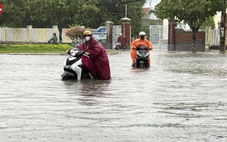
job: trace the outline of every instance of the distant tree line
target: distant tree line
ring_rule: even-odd
[[[97,28],[100,26],[105,25],[105,21],[112,21],[116,24],[120,24],[122,22],[119,20],[125,16],[125,6],[127,3],[127,17],[131,19],[132,31],[132,35],[137,35],[139,31],[143,28],[141,19],[143,15],[141,12],[144,4],[146,0],[0,0],[4,8],[4,11],[2,15],[0,15],[0,26],[4,27],[26,27],[27,25],[31,25],[35,28],[49,28],[53,26],[53,25],[57,25],[61,36],[62,32],[62,28],[66,28],[70,25],[81,25],[90,28]]]
[[[143,26],[142,21],[142,8],[146,0],[0,0],[4,8],[4,11],[2,15],[0,15],[0,26],[5,27],[26,27],[27,25],[31,25],[35,28],[49,28],[54,25],[58,25],[59,32],[62,36],[62,28],[67,28],[71,25],[80,25],[84,26],[88,28],[98,28],[99,26],[104,25],[106,21],[112,21],[116,24],[121,24],[120,18],[125,17],[125,5],[127,5],[127,17],[131,19],[132,35],[134,37],[138,36],[139,31],[143,30],[148,31],[147,27]],[[176,18],[180,21],[185,21],[189,25],[192,30],[193,34],[193,43],[192,47],[194,48],[196,39],[196,34],[198,30],[202,27],[202,28],[211,22],[204,25],[204,22],[211,17],[215,15],[217,11],[220,11],[227,6],[223,4],[223,0],[162,0],[156,7],[153,12],[161,19],[172,19]],[[59,37],[61,41],[61,36]]]

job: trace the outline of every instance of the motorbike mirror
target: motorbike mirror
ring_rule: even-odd
[[[70,52],[71,57],[72,56],[77,56],[75,55],[79,52],[76,50],[71,49]]]

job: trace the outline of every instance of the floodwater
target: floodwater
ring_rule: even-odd
[[[222,55],[217,52],[198,53],[194,54],[187,52],[167,52],[155,50],[151,52],[152,64],[150,69],[133,69],[130,67],[131,63],[128,50],[116,55],[109,55],[112,79],[109,81],[87,80],[77,81],[62,81],[60,76],[63,71],[63,65],[66,55],[0,55],[0,142],[227,142],[227,55]]]

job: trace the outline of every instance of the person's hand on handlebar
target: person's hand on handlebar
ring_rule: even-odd
[[[85,52],[83,55],[87,57],[89,57],[90,53],[89,52]]]
[[[72,48],[70,48],[66,50],[65,53],[65,54],[69,54],[71,49]]]
[[[89,56],[89,52],[85,52],[84,55]]]
[[[148,52],[149,51],[153,49],[154,48],[151,48],[147,47]]]

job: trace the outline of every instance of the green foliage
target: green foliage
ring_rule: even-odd
[[[0,20],[0,25],[4,25],[12,27],[25,27],[28,25],[33,25],[33,27],[41,28],[48,27],[52,27],[53,25],[57,25],[60,27],[66,27],[69,25],[75,24],[76,21],[76,23],[80,23],[85,16],[90,14],[90,15],[98,12],[99,10],[96,6],[96,5],[98,1],[96,0],[90,0],[88,1],[82,0],[31,0],[0,0],[4,7],[4,13],[1,15]]]
[[[209,17],[209,19],[208,17],[202,25],[201,25],[200,29],[206,30],[204,29],[208,26],[210,26],[212,30],[213,29],[215,28],[215,25],[213,17]]]
[[[127,4],[127,17],[131,19],[132,31],[132,35],[138,34],[142,25],[141,17],[143,16],[141,12],[142,7],[146,1],[144,0],[90,0],[0,0],[4,7],[4,13],[0,17],[0,26],[15,27],[26,27],[27,25],[31,25],[35,28],[48,28],[54,25],[58,25],[59,28],[68,28],[69,25],[82,25],[86,27],[93,28],[97,28],[102,25],[105,25],[105,21],[113,21],[117,25],[121,24],[121,18],[125,18],[125,7]]]
[[[196,52],[195,44],[196,42],[196,34],[200,28],[207,18],[214,16],[217,12],[222,10],[227,7],[226,6],[223,0],[162,0],[155,8],[155,13],[158,18],[165,19],[178,19],[179,21],[183,21],[188,24],[191,29],[193,34],[192,39],[192,52]]]
[[[67,44],[0,44],[0,54],[3,53],[11,53],[18,54],[16,53],[31,54],[65,54],[66,50],[69,50],[67,49],[72,48],[71,45]],[[115,50],[110,49],[106,49],[107,53],[110,54],[116,54],[119,53]]]
[[[149,35],[150,37],[149,33],[150,31],[149,26],[142,26],[140,31],[144,31],[146,34],[147,39],[149,39]]]
[[[0,53],[63,53],[68,49],[72,47],[68,44],[0,44]]]
[[[100,39],[98,40],[101,44],[105,44],[106,43],[106,39]]]
[[[138,36],[139,33],[142,29],[143,31],[142,26],[143,26],[142,23],[142,18],[143,14],[141,13],[142,9],[142,6],[145,4],[142,2],[136,2],[132,3],[132,4],[128,6],[128,16],[131,20],[131,30],[132,28],[131,32],[132,36]]]
[[[185,21],[190,27],[194,33],[196,33],[200,27],[208,17],[213,16],[215,15],[217,11],[221,11],[222,9],[226,7],[227,6],[223,4],[223,0],[162,0],[155,8],[157,17],[163,19],[167,18],[168,19],[172,19],[176,18],[180,21]]]

